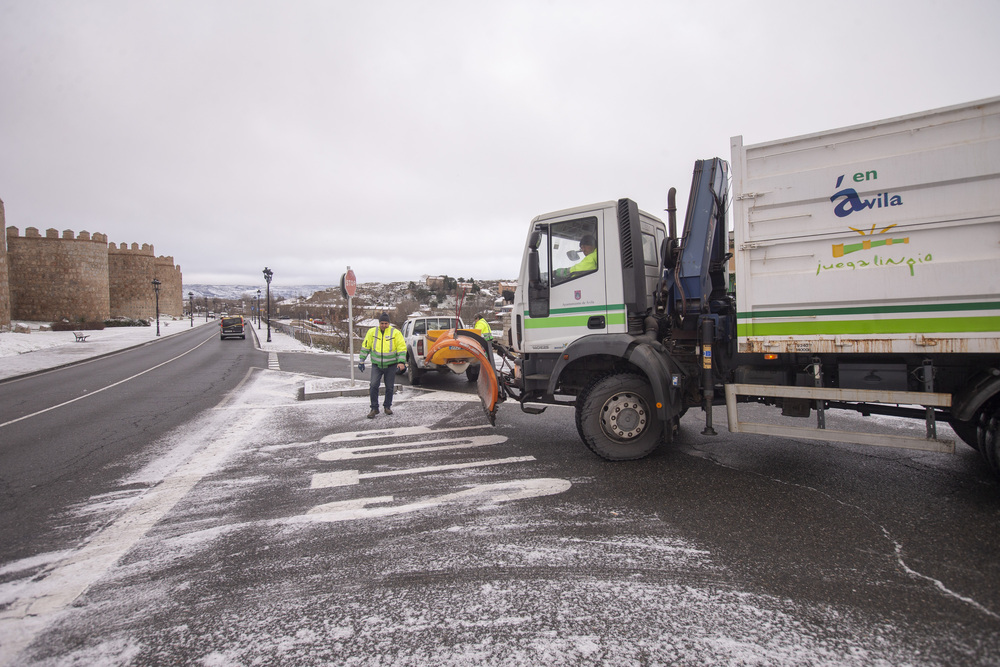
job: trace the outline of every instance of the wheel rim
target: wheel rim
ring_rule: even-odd
[[[613,395],[605,403],[602,408],[601,421],[603,429],[608,436],[618,441],[628,441],[637,438],[645,431],[648,425],[648,409],[642,398],[638,394],[625,392]]]

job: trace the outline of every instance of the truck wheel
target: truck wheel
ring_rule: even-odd
[[[412,355],[408,355],[406,370],[406,375],[410,385],[419,385],[421,381],[422,370],[417,367]]]
[[[618,461],[639,459],[652,453],[660,443],[662,432],[662,425],[656,415],[652,390],[645,378],[635,374],[610,374],[596,380],[578,397],[576,411],[577,428],[584,442],[594,453],[608,460]]]
[[[985,413],[981,410],[974,415],[973,419],[967,422],[954,421],[949,424],[962,441],[973,448],[981,451],[979,442],[980,434],[979,430],[980,424],[980,417],[985,418]]]
[[[475,365],[469,367],[465,372],[468,381],[473,382],[477,381],[480,371],[480,366]]]
[[[993,403],[990,410],[986,412],[985,417],[979,430],[979,439],[980,451],[995,475],[1000,476],[1000,403]]]

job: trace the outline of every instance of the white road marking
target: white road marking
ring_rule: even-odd
[[[370,518],[379,518],[429,509],[443,505],[464,502],[477,501],[480,508],[498,503],[558,494],[567,491],[572,485],[568,480],[553,478],[537,478],[490,484],[477,485],[465,490],[395,507],[382,507],[370,508],[369,505],[380,505],[394,501],[394,496],[383,496],[334,502],[316,506],[305,515],[295,518],[299,521],[336,522]]]
[[[318,454],[317,458],[324,461],[334,461],[378,457],[382,456],[429,452],[486,446],[506,442],[508,438],[498,435],[487,435],[464,438],[441,440],[428,440],[415,442],[397,443],[340,449],[327,451]],[[451,444],[437,444],[442,442]],[[422,445],[433,445],[426,447]]]
[[[418,426],[394,428],[372,431],[362,431],[334,433],[323,437],[319,442],[324,443],[341,442],[353,440],[365,440],[369,439],[443,433],[448,432],[481,429],[490,429],[494,427],[488,425],[481,425],[443,428],[437,429],[427,426]]]
[[[361,473],[357,470],[350,470],[325,473],[318,473],[313,475],[310,488],[314,489],[354,485],[359,484],[361,479],[367,479],[394,476],[473,468],[537,460],[532,456],[521,456],[457,464],[447,464],[400,470],[366,473]]]
[[[277,352],[268,352],[268,366],[269,370],[281,371],[280,370]]]

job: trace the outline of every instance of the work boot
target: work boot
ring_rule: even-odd
[[[368,419],[372,419],[376,417],[378,415],[378,411],[377,409],[373,409],[368,413],[367,417]]]
[[[384,413],[387,415],[392,415],[393,413],[390,407],[389,406],[385,406],[384,409]]]

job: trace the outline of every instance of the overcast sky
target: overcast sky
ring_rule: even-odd
[[[729,155],[729,137],[741,134],[748,145],[1000,95],[1000,4],[997,0],[782,2],[492,1],[0,0],[0,193],[9,227],[104,232],[112,242],[148,243],[181,266],[185,283],[260,284],[265,265],[274,270],[274,284],[336,284],[349,264],[361,282],[415,280],[426,273],[485,279],[516,277],[530,218],[548,211],[625,197],[661,217],[668,188],[675,185],[683,214],[695,159]]]

